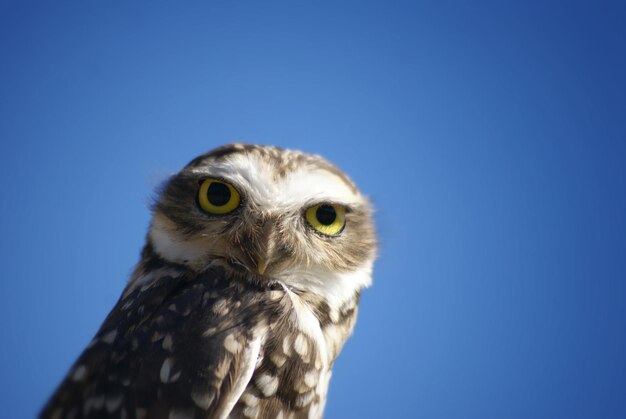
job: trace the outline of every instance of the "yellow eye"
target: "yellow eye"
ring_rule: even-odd
[[[340,234],[343,230],[345,226],[345,208],[341,206],[332,204],[320,204],[308,208],[305,214],[305,217],[308,223],[315,229],[322,234],[332,236]]]
[[[200,187],[198,195],[198,201],[201,208],[208,213],[213,214],[226,214],[235,210],[240,205],[240,196],[236,189],[229,184],[215,179],[205,179]]]

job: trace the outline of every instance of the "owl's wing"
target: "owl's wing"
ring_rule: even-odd
[[[225,278],[224,270],[216,267],[199,276],[181,275],[153,275],[153,279],[137,285],[132,283],[120,299],[89,346],[83,353],[41,414],[41,418],[86,417],[166,418],[171,417],[199,418],[227,416],[245,389],[254,371],[260,349],[260,333],[254,331],[255,316],[253,304],[247,304]]]

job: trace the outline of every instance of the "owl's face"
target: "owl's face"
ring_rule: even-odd
[[[156,203],[149,238],[157,252],[164,258],[200,271],[217,260],[235,272],[260,284],[278,282],[293,288],[316,292],[341,299],[343,293],[369,285],[372,263],[377,249],[370,205],[346,175],[321,157],[277,148],[234,144],[219,148],[195,159],[167,183]]]

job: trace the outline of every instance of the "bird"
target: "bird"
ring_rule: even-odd
[[[371,285],[373,265],[378,253],[372,205],[345,173],[319,155],[270,146],[235,143],[224,145],[197,157],[159,186],[151,207],[152,217],[140,259],[114,308],[39,414],[44,419],[79,418],[177,419],[200,418],[322,418],[333,365],[347,338],[353,333],[362,291]]]

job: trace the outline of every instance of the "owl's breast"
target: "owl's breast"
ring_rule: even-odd
[[[322,326],[311,310],[285,292],[278,300],[276,305],[268,304],[267,323],[261,320],[258,324],[265,332],[253,375],[243,394],[231,413],[231,417],[280,417],[281,413],[286,418],[293,414],[297,417],[320,417],[323,410],[330,376],[329,369],[331,362],[329,358],[328,343],[324,336]]]

